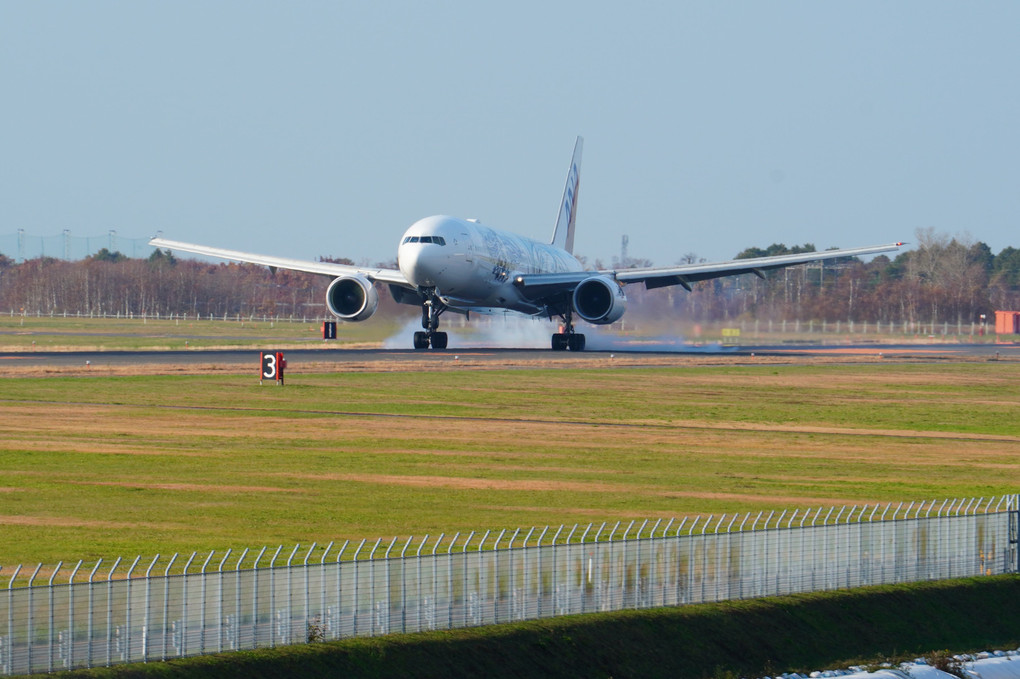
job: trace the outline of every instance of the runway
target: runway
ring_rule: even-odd
[[[835,362],[898,361],[927,362],[979,360],[1020,361],[1020,344],[969,344],[934,344],[754,345],[735,348],[683,346],[667,350],[624,346],[610,350],[577,352],[553,352],[545,349],[479,348],[416,351],[412,350],[326,348],[283,349],[290,372],[298,371],[304,366],[315,365],[318,370],[330,365],[341,371],[348,367],[372,366],[376,369],[413,369],[419,367],[439,367],[453,363],[490,368],[548,365],[587,367],[594,363],[613,362],[623,365],[657,365],[702,363],[807,362]],[[9,372],[13,368],[88,369],[140,366],[157,366],[187,370],[189,366],[214,365],[224,368],[248,365],[254,372],[259,364],[259,351],[254,349],[196,350],[165,351],[0,351],[0,370]],[[264,351],[277,351],[275,347],[267,346]]]

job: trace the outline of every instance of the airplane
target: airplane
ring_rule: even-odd
[[[669,267],[616,270],[586,270],[573,254],[583,140],[579,135],[576,142],[551,240],[545,243],[484,225],[475,220],[439,215],[426,217],[412,224],[402,235],[397,252],[398,269],[364,267],[293,259],[180,242],[157,237],[148,241],[151,246],[229,260],[334,277],[326,291],[326,304],[330,312],[342,321],[359,322],[369,319],[377,310],[379,299],[375,283],[386,284],[396,302],[421,307],[423,330],[413,333],[414,349],[447,349],[449,336],[439,330],[439,318],[447,311],[465,314],[510,311],[532,316],[562,319],[561,329],[550,338],[553,351],[583,351],[586,337],[575,330],[574,317],[596,326],[617,322],[626,311],[625,284],[642,283],[649,289],[678,285],[691,292],[694,282],[748,273],[764,278],[764,272],[808,262],[896,251],[903,243],[709,263],[686,264]]]

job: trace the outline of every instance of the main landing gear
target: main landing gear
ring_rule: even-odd
[[[438,331],[439,316],[447,309],[436,295],[433,289],[424,294],[422,305],[422,326],[425,330],[414,333],[413,341],[415,350],[427,349],[431,345],[432,349],[442,350],[448,347],[448,333]]]
[[[564,323],[562,327],[563,332],[556,333],[552,334],[551,347],[553,351],[560,351],[569,350],[573,352],[579,352],[585,350],[585,335],[580,333],[575,333],[572,321],[572,310],[568,305],[566,313],[562,316]]]

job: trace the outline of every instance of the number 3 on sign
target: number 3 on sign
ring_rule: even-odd
[[[283,380],[283,352],[261,352],[260,373],[260,384],[265,380],[274,380],[282,384]]]

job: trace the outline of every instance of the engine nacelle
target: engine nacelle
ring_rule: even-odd
[[[623,316],[626,306],[626,298],[620,285],[614,280],[607,276],[602,275],[585,279],[574,290],[572,302],[575,311],[584,321],[594,324],[609,324],[618,320]]]
[[[341,320],[358,322],[363,321],[371,317],[377,309],[379,301],[378,293],[370,280],[360,275],[337,277],[329,286],[326,293],[327,305],[331,313]]]

